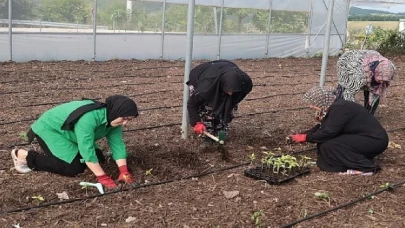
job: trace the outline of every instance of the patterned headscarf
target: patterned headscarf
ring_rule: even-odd
[[[313,86],[304,96],[304,100],[305,100],[309,103],[323,109],[324,111],[328,109],[335,100],[336,98],[336,89],[332,87],[326,86],[323,87],[319,86]]]
[[[375,51],[369,51],[365,56],[363,63],[363,67],[366,78],[367,87],[370,92],[369,99],[369,104],[372,105],[373,101],[380,96],[383,97],[386,95],[386,91],[394,77],[396,69],[393,63],[382,55]]]

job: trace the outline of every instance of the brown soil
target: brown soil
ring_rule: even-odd
[[[313,165],[310,174],[293,180],[281,185],[269,185],[245,176],[243,171],[251,167],[248,156],[254,152],[259,161],[264,147],[277,153],[291,153],[315,147],[311,144],[289,145],[285,142],[286,135],[308,129],[314,124],[313,114],[302,101],[301,96],[306,90],[319,82],[321,59],[291,59],[240,60],[234,61],[253,78],[255,88],[240,105],[238,116],[233,122],[225,144],[229,157],[225,160],[215,147],[204,151],[198,149],[199,139],[190,131],[188,140],[181,139],[182,98],[184,62],[174,61],[150,61],[66,62],[50,62],[4,63],[0,66],[0,78],[2,107],[0,111],[0,148],[2,152],[0,156],[0,227],[11,227],[18,224],[22,227],[240,227],[255,227],[251,215],[261,210],[260,223],[261,227],[279,227],[302,218],[349,202],[369,193],[379,190],[383,183],[397,183],[405,178],[404,160],[405,156],[401,148],[389,148],[378,160],[383,170],[374,176],[344,176],[323,172]],[[95,182],[95,177],[88,171],[74,179],[41,172],[34,172],[24,175],[18,174],[13,170],[9,152],[13,147],[25,143],[19,133],[28,131],[30,125],[41,113],[59,103],[82,98],[104,98],[114,94],[122,94],[134,98],[141,110],[141,115],[128,126],[124,135],[129,153],[129,167],[140,183],[153,183],[168,181],[164,183],[64,204],[29,209],[34,206],[62,202],[56,195],[65,191],[71,199],[82,198],[98,193],[95,189],[82,189],[78,183],[82,181]],[[296,227],[405,227],[405,189],[401,186],[391,191],[386,191],[373,198],[298,224]],[[403,77],[405,67],[404,56],[393,58],[398,71],[395,81],[389,89],[388,97],[378,109],[377,117],[389,132],[390,140],[396,144],[405,146],[403,136],[405,126]],[[327,84],[336,86],[336,57],[329,60]],[[118,171],[111,158],[104,166],[107,173],[117,179]],[[212,171],[245,163],[239,167],[194,178],[179,180],[183,178]],[[313,195],[317,192],[327,192],[330,200],[320,200]],[[239,191],[239,195],[227,200],[223,191]],[[316,159],[315,151],[301,153]],[[11,210],[28,207],[26,211],[11,213]],[[31,197],[41,195],[45,201],[39,201]],[[152,175],[145,175],[150,168]]]

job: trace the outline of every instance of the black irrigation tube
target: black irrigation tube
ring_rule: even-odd
[[[235,118],[239,118],[249,116],[264,114],[280,112],[285,111],[293,111],[305,109],[308,107],[299,107],[297,108],[292,108],[284,109],[272,110],[264,112],[249,113],[247,114],[241,115]],[[125,130],[122,132],[131,132],[147,130],[160,128],[167,127],[177,126],[181,125],[181,122],[177,122],[179,123],[172,123],[147,127],[138,128]],[[11,148],[25,146],[30,145],[27,143],[20,143],[22,144],[17,144],[9,145],[6,147]],[[396,128],[388,130],[387,131],[387,132],[391,132],[405,129],[405,127],[398,127],[400,128]],[[31,119],[34,120],[36,119]]]
[[[35,206],[31,206],[4,211],[0,212],[0,215],[2,215],[19,212],[27,211],[33,209],[41,208],[51,206],[71,203],[104,196],[113,194],[127,191],[146,187],[162,185],[174,182],[179,181],[202,177],[206,176],[210,174],[216,173],[233,169],[251,164],[251,162],[242,163],[214,170],[198,174],[194,174],[189,176],[184,177],[176,178],[169,180],[139,185],[118,190],[104,193],[105,194],[97,194],[80,198],[71,199],[62,201],[48,203]],[[292,154],[302,153],[314,150],[317,148],[307,149],[293,152]]]
[[[281,96],[285,96],[292,95],[290,96],[302,94],[302,92],[298,92],[296,93],[292,93],[278,94],[270,95],[262,97],[254,98],[249,98],[245,99],[245,101],[249,101],[265,99],[273,97]],[[4,107],[8,109],[14,108],[29,107],[33,107],[45,105],[51,105],[63,103],[64,102],[59,102],[57,103],[50,103],[34,104],[30,105],[20,106]],[[178,108],[183,106],[181,105],[178,105],[174,106],[167,106],[155,107],[143,109],[140,111],[155,110],[173,108]],[[245,114],[248,115],[252,115],[264,113],[273,113],[281,111],[287,111],[303,109],[302,107],[298,108],[286,109],[273,110],[265,112],[250,114]],[[26,119],[14,121],[6,122],[1,122],[0,125],[6,125],[15,123],[31,121],[36,120],[31,118],[30,119]],[[160,92],[165,92],[174,91],[176,90],[162,90],[160,91],[151,92],[145,93],[141,93],[133,95],[130,95],[134,97],[137,96],[152,94]],[[102,99],[100,98],[95,98],[95,100]]]
[[[64,103],[65,101],[62,102],[53,102],[49,103],[33,104],[29,105],[17,106],[5,107],[5,109],[20,108],[30,107],[34,107],[46,105],[52,105]],[[263,97],[246,99],[244,100],[248,101],[257,100],[271,98],[269,97],[283,96],[294,95],[303,94],[301,93],[288,93],[284,94],[279,94],[271,95]],[[181,105],[176,105],[174,106],[166,106],[154,107],[142,109],[139,110],[141,111],[154,110],[173,108],[178,108],[183,106]],[[1,122],[0,125],[6,125],[15,123],[24,122],[35,120],[36,119],[29,118],[31,119],[26,119],[14,121],[6,122]],[[273,112],[282,111],[282,109],[278,110],[272,110],[268,112]],[[138,94],[138,96],[141,95],[145,95],[150,93],[141,93],[143,94]],[[168,92],[168,90],[163,90],[161,91],[157,91],[160,92]],[[101,99],[99,98],[95,98],[95,100]],[[153,93],[157,93],[155,92],[150,92]],[[135,96],[137,95],[133,95],[131,96]]]
[[[27,211],[33,209],[41,208],[55,205],[59,205],[63,204],[72,203],[77,201],[81,201],[98,197],[100,197],[113,194],[131,190],[148,187],[152,186],[156,186],[170,183],[178,181],[201,177],[218,172],[224,171],[248,165],[250,164],[250,162],[246,162],[246,163],[239,164],[232,166],[210,171],[204,173],[191,175],[189,176],[158,182],[143,184],[136,186],[114,191],[103,193],[105,194],[97,194],[80,198],[71,199],[62,201],[48,203],[35,206],[31,206],[5,211],[0,212],[0,215],[2,215],[19,212]]]
[[[3,107],[6,109],[20,108],[31,107],[35,107],[39,106],[50,105],[61,104],[69,101],[63,101],[59,102],[51,102],[47,103],[33,104],[17,106]],[[132,95],[129,95],[129,97],[134,97],[146,95],[158,93],[162,93],[172,91],[176,91],[174,90],[161,90],[157,91],[143,93],[140,93]],[[92,98],[96,100],[102,99],[100,98]],[[0,125],[2,124],[1,122]]]
[[[60,87],[52,89],[51,87],[51,90],[58,90],[56,91],[65,90],[91,90],[103,88],[116,87],[124,86],[129,85],[146,85],[159,84],[157,83],[148,82],[144,82],[142,83],[129,83],[112,85],[108,86],[98,87],[89,88],[69,87]],[[313,81],[315,82],[295,83],[273,83],[275,84],[269,83],[257,84],[253,86],[268,86],[266,85],[273,86],[286,86],[303,85],[307,85],[317,83],[317,81]],[[14,91],[0,92],[0,95],[27,93],[31,92],[33,91],[27,90],[23,91],[19,90],[20,91]],[[172,82],[167,82],[170,83],[174,84],[181,83],[181,84],[184,82],[170,81]],[[257,78],[263,78],[274,77],[272,76],[267,76],[263,77],[254,77]],[[336,80],[328,80],[325,82],[333,82]]]
[[[293,111],[298,110],[305,109],[308,107],[300,107],[296,108],[280,109],[279,109],[262,112],[250,113],[238,116],[235,118],[240,118],[242,117],[256,115],[272,113],[280,112],[285,111]],[[181,125],[181,122],[177,122],[179,123],[172,123],[161,125],[152,126],[148,127],[138,128],[125,130],[122,132],[132,132],[145,130],[161,128],[165,127],[169,127]],[[12,148],[17,147],[30,145],[27,143],[23,143],[21,144],[15,144],[6,146],[9,148]],[[8,122],[10,123],[21,122],[23,121],[12,121],[14,122]],[[36,119],[28,119],[25,121],[31,121]],[[3,125],[8,124],[8,123],[2,123],[1,125]]]
[[[140,83],[125,83],[112,85],[96,87],[89,88],[81,87],[63,87],[49,88],[46,89],[50,90],[60,91],[63,90],[90,90],[108,88],[115,87],[119,87],[131,85],[149,85],[156,84],[158,83],[146,82],[142,82]],[[33,91],[27,90],[23,91],[19,90],[20,91],[12,91],[4,92],[0,93],[0,95],[13,94],[27,93],[31,93]]]
[[[119,78],[138,77],[136,78],[147,78],[149,79],[158,78],[175,77],[182,77],[185,75],[158,75],[154,76],[148,75],[119,75],[115,76],[99,77],[98,78],[110,79]],[[45,80],[43,79],[31,79],[33,80],[28,80],[20,82],[18,81],[20,80],[5,81],[1,81],[0,84],[15,83],[13,82],[24,83],[31,83],[41,81]],[[289,78],[293,78],[297,76],[292,76],[288,75],[282,76],[268,75],[270,76],[265,76],[255,77],[255,79],[268,78],[278,77]],[[69,80],[77,81],[79,80],[83,81],[87,81],[89,79],[87,78],[73,78],[75,79],[70,78]],[[259,72],[268,73],[279,73],[277,72],[265,72],[261,71]],[[301,77],[306,76],[314,76],[309,74],[307,75],[301,75]],[[334,76],[331,74],[327,74],[327,76]],[[7,93],[3,93],[1,94],[12,93],[10,92],[5,92]],[[30,92],[28,91],[21,91],[24,92]],[[116,86],[119,86],[123,84],[120,84]],[[61,89],[66,89],[64,88],[58,88]],[[156,83],[152,83],[150,84],[154,84]],[[58,79],[53,79],[56,80]]]
[[[316,214],[311,215],[302,219],[297,220],[286,225],[281,226],[280,228],[290,228],[297,224],[307,220],[313,219],[314,218],[323,216],[330,212],[338,210],[342,208],[347,207],[352,205],[370,198],[371,197],[381,193],[388,190],[392,190],[397,187],[402,185],[405,184],[405,179],[404,178],[403,180],[384,188],[369,194],[360,198],[351,201],[345,204],[320,212]]]
[[[119,190],[114,191],[103,194],[97,194],[85,197],[56,202],[52,202],[35,206],[32,206],[15,209],[0,212],[0,215],[2,215],[19,212],[56,205],[65,204],[89,199],[117,193],[145,187],[161,185],[178,181],[184,180],[206,176],[210,174],[228,170],[251,164],[251,162],[246,162],[240,164],[215,170],[199,174],[192,175],[180,178],[147,184],[143,184],[136,186]],[[356,203],[364,200],[370,197],[383,192],[387,190],[391,190],[401,185],[405,184],[405,180],[402,180],[385,188],[352,201],[346,204],[318,213],[296,221],[283,226],[281,228],[289,228],[301,222],[317,217],[322,216],[328,213]],[[310,148],[304,150],[296,151],[291,154],[297,154],[314,150],[317,148]],[[405,127],[391,130],[392,131],[401,129],[405,129]]]

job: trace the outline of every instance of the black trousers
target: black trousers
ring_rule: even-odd
[[[367,172],[376,172],[381,168],[372,161],[374,157],[382,153],[387,148],[388,142],[388,138],[381,137],[381,139],[374,139],[363,136],[344,134],[346,135],[341,135],[335,138],[322,143],[317,143],[318,154],[317,165],[321,170],[331,172],[344,172],[348,169],[352,169]]]
[[[81,162],[82,157],[79,152],[70,164],[60,159],[53,155],[44,141],[44,140],[37,135],[35,135],[39,144],[41,148],[45,154],[41,154],[33,150],[28,151],[28,154],[26,158],[28,167],[33,170],[38,171],[43,171],[50,172],[58,174],[65,176],[73,177],[79,174],[84,172],[86,168],[86,164]],[[101,150],[96,149],[96,154],[100,163],[104,162],[105,158],[103,155]]]

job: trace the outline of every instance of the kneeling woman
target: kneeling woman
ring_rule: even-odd
[[[351,174],[371,174],[381,169],[373,161],[374,157],[382,153],[387,148],[389,140],[386,130],[383,128],[376,118],[360,105],[354,102],[348,101],[341,99],[336,99],[335,89],[328,87],[320,87],[318,86],[311,89],[305,94],[304,99],[309,102],[310,108],[314,109],[320,114],[317,119],[320,121],[320,126],[316,129],[305,134],[298,134],[290,136],[294,142],[306,142],[317,143],[318,155],[317,164],[321,170],[332,172],[343,172]]]
[[[137,106],[133,100],[124,96],[118,95],[107,98],[105,103],[88,100],[74,101],[57,106],[45,112],[31,127],[30,133],[28,135],[31,141],[35,137],[45,154],[41,154],[32,150],[16,149],[12,150],[11,154],[16,170],[21,173],[26,173],[32,171],[45,171],[72,177],[84,172],[87,166],[96,176],[99,182],[105,187],[111,189],[118,187],[116,183],[104,172],[98,161],[104,161],[104,158],[96,143],[97,140],[106,137],[109,146],[112,152],[112,156],[120,170],[120,174],[118,180],[130,184],[136,183],[134,177],[128,172],[127,165],[127,154],[122,136],[122,127],[138,115]]]

